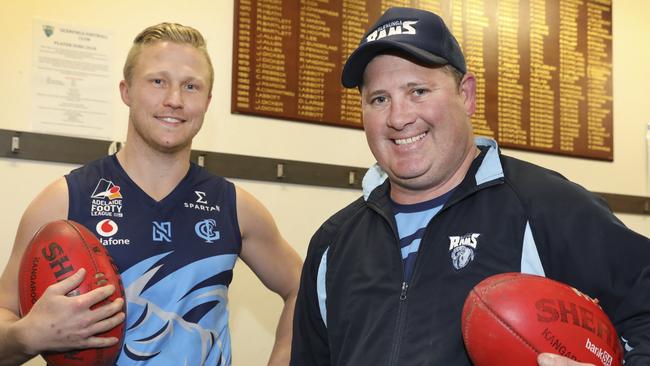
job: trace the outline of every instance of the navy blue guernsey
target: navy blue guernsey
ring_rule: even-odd
[[[228,322],[228,287],[232,278],[232,270],[241,249],[241,238],[237,217],[234,185],[223,178],[211,174],[193,163],[187,174],[175,189],[161,201],[155,201],[132,181],[113,155],[90,163],[73,171],[66,177],[69,194],[69,219],[79,222],[94,232],[110,253],[121,274],[127,301],[126,338],[117,365],[231,365],[230,337]]]

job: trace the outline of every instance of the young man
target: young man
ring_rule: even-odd
[[[291,334],[291,323],[301,263],[297,254],[282,237],[268,211],[252,195],[190,162],[191,141],[201,127],[211,98],[213,70],[202,35],[195,29],[177,24],[163,23],[148,28],[136,37],[124,68],[124,79],[120,84],[121,97],[130,110],[126,146],[116,154],[85,165],[53,183],[35,198],[22,217],[10,260],[0,280],[0,364],[19,364],[42,352],[111,346],[119,340],[94,336],[126,320],[126,335],[118,365],[231,365],[227,302],[227,293],[237,256],[247,263],[266,286],[285,300],[269,365],[288,365]],[[28,314],[19,319],[17,274],[20,258],[31,237],[40,226],[55,219],[71,219],[82,223],[101,238],[121,272],[126,297],[93,310],[89,307],[108,297],[115,289],[109,285],[75,297],[64,296],[82,281],[86,273],[83,269],[60,283],[51,286]],[[122,310],[125,302],[127,318]]]
[[[620,333],[626,349],[626,366],[650,364],[650,240],[625,228],[602,200],[556,173],[500,154],[496,141],[474,137],[470,119],[475,109],[476,78],[468,72],[460,47],[439,16],[429,12],[406,8],[391,8],[368,31],[343,68],[343,86],[360,88],[364,127],[369,146],[381,171],[371,170],[364,180],[366,194],[325,222],[312,238],[303,270],[295,315],[291,365],[471,365],[461,336],[461,310],[470,289],[486,277],[503,272],[523,272],[546,276],[569,284],[598,299]],[[580,365],[566,358],[545,353],[537,359],[541,365]],[[385,174],[388,180],[371,182]]]

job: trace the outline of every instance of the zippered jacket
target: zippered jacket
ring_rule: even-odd
[[[423,236],[411,281],[405,283],[398,236],[389,196],[390,184],[388,180],[328,219],[313,236],[306,257],[295,311],[291,366],[327,365],[348,366],[430,366],[471,365],[461,336],[461,311],[467,294],[479,282],[489,276],[505,272],[521,272],[545,276],[568,284],[597,299],[615,325],[625,347],[626,366],[650,365],[650,239],[630,230],[615,217],[603,199],[555,172],[501,154],[494,140],[476,138],[481,153],[472,164],[466,176],[442,209],[429,223]]]

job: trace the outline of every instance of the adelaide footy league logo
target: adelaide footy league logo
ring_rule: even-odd
[[[120,192],[120,187],[116,185],[111,181],[101,178],[91,196],[91,198],[104,198],[110,200],[119,199],[123,198]]]
[[[123,217],[122,208],[122,202],[123,196],[120,189],[120,186],[116,185],[111,181],[103,178],[101,178],[95,188],[91,196],[91,216],[118,217]]]

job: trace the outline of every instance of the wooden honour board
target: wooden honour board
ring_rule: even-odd
[[[232,95],[231,112],[362,129],[360,101],[357,90],[342,88],[340,81],[342,66],[369,26],[388,8],[394,6],[419,7],[441,15],[463,48],[468,68],[477,77],[477,109],[472,119],[475,134],[495,138],[502,147],[613,161],[612,74],[612,0],[259,0],[235,0]]]

